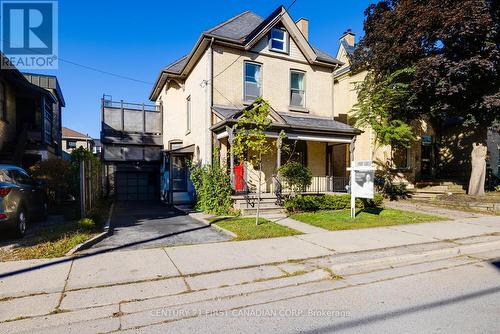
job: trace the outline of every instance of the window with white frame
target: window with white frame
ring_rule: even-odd
[[[278,28],[273,28],[270,32],[269,49],[273,51],[283,52],[287,52],[287,35],[286,31]]]
[[[244,62],[244,101],[248,101],[252,102],[258,97],[262,95],[261,90],[261,65],[256,63],[248,62]]]
[[[186,116],[187,120],[186,127],[186,133],[190,133],[191,131],[191,96],[188,96],[186,100]]]
[[[68,140],[67,143],[66,148],[69,149],[75,149],[77,144],[76,140]]]
[[[305,73],[303,72],[291,70],[290,75],[290,106],[299,107],[305,107]]]

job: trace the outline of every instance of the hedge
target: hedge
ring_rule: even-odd
[[[351,198],[350,194],[345,194],[341,195],[311,195],[291,197],[285,200],[284,206],[287,211],[292,213],[301,212],[306,212],[322,210],[339,210],[349,208]],[[375,194],[374,199],[356,199],[356,208],[380,207],[383,202],[383,196],[380,194]]]

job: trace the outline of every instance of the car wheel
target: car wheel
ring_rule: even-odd
[[[25,235],[27,228],[27,215],[25,209],[21,207],[18,212],[17,216],[16,229],[15,233],[17,237],[21,238]]]

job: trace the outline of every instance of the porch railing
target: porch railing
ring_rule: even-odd
[[[347,188],[349,184],[349,177],[322,176],[316,176],[312,178],[311,185],[306,189],[304,193],[318,193],[341,192],[347,192]],[[283,180],[281,183],[282,193],[288,193],[291,191],[290,187],[286,184]],[[276,184],[272,183],[270,191],[272,193],[276,193]]]

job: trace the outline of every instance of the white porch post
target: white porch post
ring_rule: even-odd
[[[356,137],[353,137],[352,141],[351,141],[349,149],[350,149],[350,182],[351,202],[351,218],[355,218],[356,212],[356,210],[355,205],[356,201],[355,197],[352,192],[352,188],[355,181],[355,172],[353,168],[354,166],[354,153],[355,147]]]

